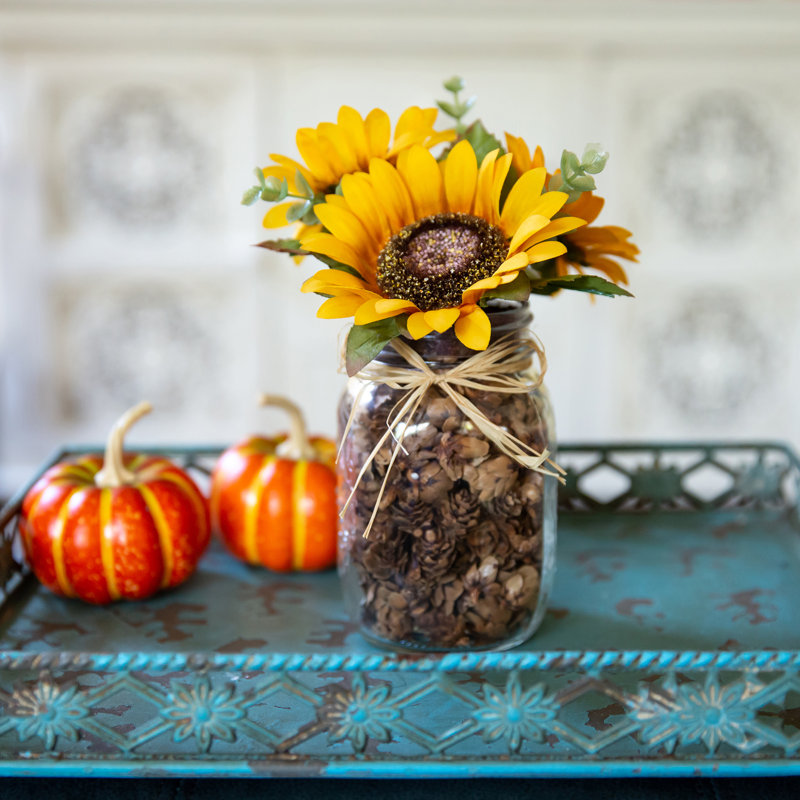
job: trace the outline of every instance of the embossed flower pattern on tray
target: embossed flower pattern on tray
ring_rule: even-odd
[[[21,741],[36,737],[41,738],[47,751],[54,749],[57,737],[61,736],[74,741],[78,740],[79,725],[75,723],[88,715],[88,711],[82,707],[78,687],[74,685],[66,689],[46,680],[33,688],[15,691],[7,720],[11,727],[15,727]]]
[[[663,695],[656,696],[648,689],[643,689],[630,715],[641,724],[640,735],[643,742],[650,745],[664,744],[672,751],[678,743],[689,745],[702,740],[710,753],[714,753],[721,743],[725,742],[741,750],[748,749],[748,727],[755,717],[750,698],[761,689],[758,684],[743,680],[720,687],[717,674],[709,672],[703,685],[691,682],[678,685],[674,673],[662,685]]]
[[[236,722],[244,716],[244,711],[234,699],[234,687],[214,689],[207,679],[189,686],[175,682],[171,684],[170,705],[161,710],[160,714],[174,725],[174,741],[180,742],[194,735],[200,748],[206,752],[210,747],[213,736],[227,742],[234,742],[236,738]]]
[[[485,741],[491,742],[504,737],[511,752],[518,752],[523,739],[540,742],[544,739],[550,722],[556,717],[558,706],[553,696],[546,696],[544,684],[537,684],[523,691],[518,676],[515,672],[509,677],[504,692],[486,684],[483,691],[485,702],[484,706],[473,712],[473,717],[481,727]]]
[[[389,695],[389,686],[380,686],[367,689],[361,676],[354,679],[351,690],[338,690],[326,710],[326,716],[330,726],[329,739],[334,742],[348,739],[357,752],[363,751],[369,738],[382,742],[389,742],[391,738],[392,723],[400,717],[400,711],[386,702]]]

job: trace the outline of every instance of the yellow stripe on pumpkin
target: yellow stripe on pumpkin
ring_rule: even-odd
[[[100,494],[99,507],[100,541],[101,559],[108,589],[111,600],[119,600],[120,594],[115,573],[113,546],[112,501],[112,489],[103,487]]]
[[[262,466],[258,471],[245,497],[246,505],[243,548],[248,562],[255,564],[260,563],[260,557],[258,547],[258,519],[261,502],[265,488],[271,479],[274,472],[277,457],[273,455],[266,458]]]
[[[293,476],[292,513],[292,539],[293,543],[292,558],[292,565],[294,570],[302,570],[306,552],[307,536],[306,513],[306,501],[305,497],[308,466],[307,461],[297,461],[294,467]]]
[[[171,534],[168,522],[161,506],[154,494],[148,487],[142,485],[138,487],[143,500],[152,518],[159,540],[163,563],[162,579],[160,585],[161,589],[167,587],[171,580],[174,568],[174,554]]]
[[[63,538],[65,526],[70,514],[69,504],[74,496],[81,489],[75,488],[64,500],[58,514],[55,527],[50,536],[57,582],[62,593],[70,597],[74,597],[75,593],[67,574],[63,554]]]

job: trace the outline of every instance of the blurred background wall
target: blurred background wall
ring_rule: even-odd
[[[250,432],[278,427],[283,421],[253,407],[257,390],[282,391],[303,403],[315,430],[334,433],[334,404],[345,379],[337,373],[339,322],[315,319],[317,299],[299,294],[299,284],[312,268],[249,246],[266,237],[259,224],[266,205],[244,208],[238,199],[270,152],[294,155],[294,131],[335,117],[340,104],[384,108],[395,118],[408,104],[428,105],[442,95],[441,80],[459,73],[479,99],[475,111],[498,135],[506,130],[543,146],[551,170],[565,147],[580,152],[586,142],[602,142],[612,155],[598,186],[608,202],[599,222],[633,229],[643,257],[629,272],[636,299],[590,301],[582,295],[535,299],[536,329],[548,348],[550,386],[562,440],[776,438],[800,444],[800,198],[797,163],[800,146],[800,4],[792,2],[543,2],[408,0],[404,3],[241,0],[0,0],[0,492],[15,488],[58,443],[101,440],[120,411],[146,397],[157,411],[137,429],[132,441],[229,442]]]

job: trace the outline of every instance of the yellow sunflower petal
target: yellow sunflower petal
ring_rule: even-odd
[[[462,315],[455,325],[454,330],[457,337],[466,347],[475,350],[485,350],[488,346],[491,334],[491,324],[487,315],[478,305],[462,308]]]
[[[391,235],[391,229],[373,188],[367,176],[362,173],[357,173],[350,175],[343,176],[341,183],[343,197],[351,210],[361,221],[372,237],[382,245]]]
[[[381,313],[394,312],[408,310],[418,310],[416,306],[413,302],[399,298],[383,298],[375,302],[375,308],[376,312]]]
[[[410,194],[406,185],[401,176],[393,166],[384,160],[375,158],[371,161],[369,172],[373,187],[387,216],[392,231],[397,232],[415,219],[413,206]]]
[[[560,217],[549,222],[529,237],[521,245],[523,249],[527,249],[536,243],[573,231],[584,224],[583,220],[576,217]]]
[[[487,217],[488,221],[496,225],[500,219],[500,211],[499,207],[502,190],[511,164],[512,156],[509,154],[505,154],[497,159],[495,163],[491,194],[491,218]]]
[[[305,292],[318,291],[326,289],[364,290],[366,287],[364,281],[357,277],[341,270],[326,269],[320,270],[304,282],[301,287],[301,291]]]
[[[272,207],[265,215],[262,224],[264,228],[277,228],[284,227],[290,224],[286,216],[288,211],[294,202],[287,202]]]
[[[321,147],[316,133],[313,129],[302,128],[297,131],[296,138],[296,145],[303,159],[317,179],[317,183],[327,187],[337,182],[338,175],[333,171],[326,153]]]
[[[437,214],[445,210],[443,181],[439,165],[433,155],[422,146],[416,145],[407,151],[402,160],[398,161],[398,169],[411,195],[417,219]]]
[[[354,318],[355,324],[359,325],[363,325],[396,316],[404,311],[402,307],[383,312],[377,311],[376,306],[383,298],[378,297],[377,299],[372,299],[368,300],[361,305],[357,311]]]
[[[514,167],[520,174],[530,169],[532,165],[532,161],[529,149],[527,144],[523,139],[514,136],[506,132],[505,134],[508,152],[512,154]]]
[[[448,208],[452,212],[469,214],[472,210],[477,180],[478,168],[477,161],[474,149],[468,141],[462,140],[450,151],[445,162],[445,190]]]
[[[364,122],[360,114],[354,109],[348,106],[341,106],[337,118],[338,125],[345,131],[357,163],[360,169],[366,169],[371,155]]]
[[[337,171],[339,175],[357,171],[359,167],[358,159],[347,130],[338,124],[324,122],[317,126],[320,142],[328,145],[335,155],[337,165]],[[331,158],[332,154],[330,150],[327,155]]]
[[[565,245],[557,241],[547,241],[535,245],[526,251],[527,258],[531,264],[551,259],[561,255],[566,252],[567,249]]]
[[[348,245],[327,233],[314,233],[301,239],[301,245],[302,249],[325,256],[354,268],[362,275],[370,273],[366,270],[362,272],[365,266],[358,254]]]
[[[433,329],[425,320],[425,312],[419,311],[410,315],[407,320],[407,327],[410,334],[415,340],[423,337],[431,333]]]
[[[316,315],[319,318],[328,319],[345,318],[353,316],[364,301],[363,297],[355,294],[344,294],[326,299],[319,308]]]
[[[315,213],[320,221],[335,238],[351,248],[363,258],[368,260],[376,246],[380,249],[380,242],[376,242],[369,234],[359,218],[349,209],[326,203],[315,206]]]
[[[532,213],[540,214],[549,217],[553,217],[563,206],[568,198],[567,193],[556,191],[546,192],[536,204],[532,210]]]
[[[509,244],[509,252],[513,253],[519,249],[529,238],[546,226],[551,221],[548,217],[537,214],[531,214],[518,226]]]
[[[529,262],[529,258],[526,252],[518,253],[508,259],[495,271],[494,275],[502,275],[519,272],[527,266]]]
[[[500,285],[500,275],[496,274],[482,279],[469,286],[462,294],[462,303],[474,303],[475,299],[468,299],[467,296],[479,295],[485,291],[495,288]]]
[[[382,156],[387,152],[391,136],[391,124],[388,114],[380,109],[374,109],[368,113],[365,122],[365,132],[367,137],[370,157]]]
[[[445,308],[432,310],[425,312],[424,321],[439,333],[443,333],[452,327],[460,315],[460,308]]]
[[[534,210],[540,199],[546,176],[546,170],[542,167],[523,173],[512,187],[505,201],[500,217],[501,225],[508,235],[513,235],[519,226]]]
[[[474,208],[474,212],[475,216],[492,221],[492,183],[494,175],[494,170],[495,162],[500,150],[493,150],[484,157],[477,175]]]

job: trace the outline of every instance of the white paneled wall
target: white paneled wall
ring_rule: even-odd
[[[562,439],[778,438],[800,445],[800,290],[800,202],[796,165],[800,135],[800,4],[763,2],[487,3],[409,2],[152,2],[0,0],[0,347],[3,385],[0,400],[0,492],[14,488],[56,444],[78,440],[99,441],[119,411],[145,397],[157,406],[133,441],[224,442],[281,425],[280,417],[253,407],[258,389],[286,392],[303,403],[315,429],[333,433],[335,402],[344,380],[337,372],[339,322],[315,319],[316,299],[298,293],[308,269],[249,246],[263,238],[260,209],[237,204],[255,163],[266,163],[270,152],[294,153],[294,130],[335,117],[339,104],[385,108],[394,118],[407,105],[432,103],[442,79],[459,72],[479,98],[477,111],[490,128],[541,143],[553,168],[563,146],[579,151],[587,141],[601,141],[613,154],[599,185],[609,201],[600,221],[632,228],[643,258],[629,271],[636,300],[596,301],[569,295],[534,302],[538,331],[548,349],[551,389]]]

